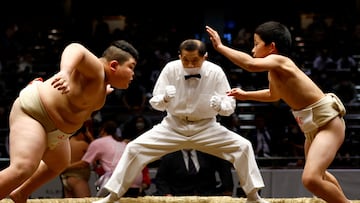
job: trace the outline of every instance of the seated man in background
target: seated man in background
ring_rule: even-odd
[[[74,198],[91,197],[91,191],[88,182],[90,178],[91,172],[90,166],[85,168],[68,168],[63,171],[60,176],[63,189],[63,198]],[[71,163],[74,163],[81,160],[81,159],[86,152],[90,143],[94,140],[93,134],[90,129],[91,120],[84,122],[83,126],[70,137],[69,142],[70,140],[71,156]]]
[[[177,151],[166,155],[162,157],[155,178],[156,191],[154,195],[177,196],[224,196],[222,195],[232,196],[234,186],[231,169],[232,167],[231,163],[227,161],[203,152],[189,149]],[[192,172],[191,168],[192,163],[195,168],[196,169]],[[216,178],[218,173],[219,180]]]

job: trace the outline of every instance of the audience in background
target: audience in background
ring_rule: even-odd
[[[145,74],[138,78],[140,83],[145,89],[145,96],[149,97],[151,88],[161,69],[159,65],[177,56],[177,53],[168,50],[176,50],[180,27],[175,23],[168,27],[160,26],[164,29],[146,29],[154,26],[154,19],[147,20],[146,23],[128,16],[122,16],[121,25],[117,28],[104,17],[97,16],[78,19],[72,18],[67,27],[63,27],[50,18],[33,26],[31,19],[25,18],[23,23],[21,18],[4,20],[1,24],[0,43],[0,58],[1,102],[2,106],[9,106],[13,100],[25,77],[29,77],[28,73],[37,76],[44,76],[54,71],[54,56],[58,55],[54,46],[61,48],[66,41],[82,41],[99,54],[104,41],[124,37],[141,45],[141,61],[138,68],[142,66],[141,72],[146,71],[154,74],[154,78]],[[302,18],[300,23],[288,22],[296,33],[294,41],[298,42],[295,54],[301,56],[301,60],[297,61],[304,69],[312,70],[310,74],[320,86],[327,90],[338,87],[340,92],[346,87],[358,84],[359,73],[357,69],[360,51],[360,23],[347,16],[323,15],[319,12],[315,12],[306,19],[309,23],[304,26]],[[349,68],[340,68],[338,64],[345,64],[351,65],[351,74],[346,81],[340,81],[335,77],[329,78],[329,74],[325,73],[316,60],[317,53],[324,50],[332,57],[331,68],[344,70]],[[228,41],[234,46],[249,51],[250,44],[243,44],[249,37],[248,29],[252,27],[252,23],[235,22],[236,26],[231,28],[232,36],[233,41]],[[259,76],[254,74],[250,75],[243,72],[237,71],[228,74],[230,81],[238,81],[231,86],[247,86],[248,81],[257,80],[256,84],[260,84]],[[140,101],[134,97],[127,101],[115,98],[110,106],[100,111],[104,114],[113,113],[112,105],[122,105],[129,107],[126,102]],[[156,121],[163,116],[156,113],[150,112],[156,114],[150,118]],[[133,105],[135,109],[139,107],[147,111],[147,101],[145,100],[145,106]],[[344,63],[341,54],[346,54],[351,58]],[[7,133],[6,129],[8,125],[2,124],[2,134]],[[351,105],[358,101],[344,98]],[[149,31],[148,35],[144,39],[143,30]],[[224,66],[225,60],[216,60]],[[279,146],[272,152],[276,155],[283,155],[276,153]],[[43,29],[41,24],[46,24],[47,28]],[[343,48],[343,43],[351,45]],[[222,58],[213,54],[212,58]],[[137,93],[135,89],[128,94]],[[352,90],[346,88],[344,93]],[[7,153],[2,153],[3,156],[8,157]],[[115,93],[109,97],[116,97]],[[55,37],[54,30],[58,31]],[[123,122],[122,118],[116,121]],[[29,73],[28,68],[33,68]],[[6,142],[5,138],[0,142]],[[225,67],[231,65],[226,63]],[[350,144],[349,148],[355,146]],[[118,92],[126,92],[116,90]]]
[[[320,48],[320,49],[317,54],[318,55],[314,58],[313,65],[313,69],[314,73],[322,73],[327,70],[331,69],[335,70],[336,66],[334,59],[333,60],[331,51],[327,48]]]
[[[270,157],[272,154],[271,150],[272,144],[272,138],[270,130],[267,125],[265,116],[262,114],[259,114],[255,115],[255,129],[250,132],[250,138],[249,138],[253,145],[255,154],[258,157]]]
[[[289,124],[288,127],[286,131],[286,135],[288,144],[287,145],[289,146],[287,152],[288,150],[288,156],[291,157],[295,157],[295,160],[291,160],[288,164],[288,166],[303,167],[305,162],[304,145],[305,139],[303,134],[301,130],[295,121]]]
[[[150,129],[153,125],[151,120],[143,114],[138,114],[132,116],[121,125],[120,127],[122,134],[122,138],[126,141],[130,141],[134,139],[146,131]]]
[[[356,99],[357,91],[355,87],[355,84],[349,79],[350,75],[351,74],[341,72],[337,72],[335,76],[334,76],[338,82],[333,84],[332,86],[333,92],[337,94],[340,99],[345,103],[349,103],[356,102]]]

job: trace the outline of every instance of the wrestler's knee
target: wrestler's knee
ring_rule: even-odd
[[[312,191],[316,190],[317,187],[318,189],[321,183],[321,177],[318,177],[314,175],[315,174],[310,172],[304,171],[302,175],[302,182],[305,188],[306,188],[310,191]]]
[[[36,170],[38,166],[39,165],[28,161],[23,161],[25,162],[21,162],[11,163],[9,167],[9,169],[14,173],[12,174],[16,174],[16,177],[19,177],[19,179],[26,179],[30,177]]]

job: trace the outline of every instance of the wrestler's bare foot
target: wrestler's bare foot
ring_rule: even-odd
[[[27,196],[23,196],[22,194],[18,193],[15,191],[14,191],[10,193],[9,198],[15,202],[13,203],[26,203],[28,198]]]

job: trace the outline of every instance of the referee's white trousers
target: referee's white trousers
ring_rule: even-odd
[[[146,165],[160,158],[164,155],[181,149],[188,148],[195,149],[221,158],[230,161],[233,165],[237,173],[239,179],[240,185],[246,194],[250,193],[254,189],[259,189],[264,187],[264,183],[254,155],[254,152],[250,141],[219,124],[215,119],[211,119],[201,124],[194,122],[180,128],[166,118],[161,123],[156,125],[151,129],[129,143],[126,148],[112,175],[104,187],[111,192],[116,193],[118,197],[122,197],[131,185],[136,177]]]

